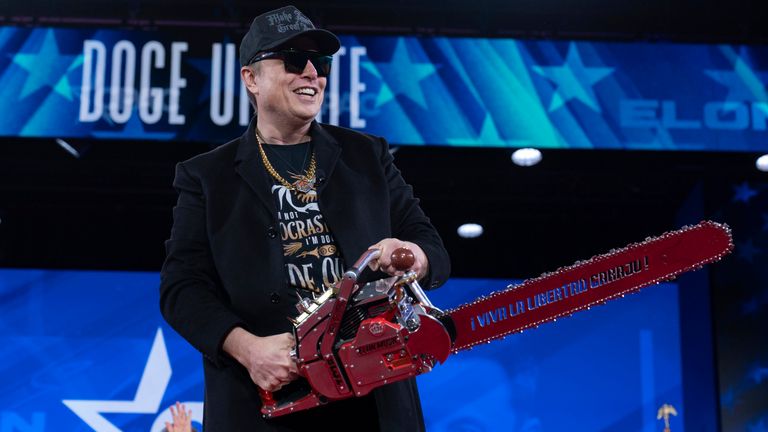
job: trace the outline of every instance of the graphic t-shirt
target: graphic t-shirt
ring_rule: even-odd
[[[323,285],[329,287],[342,278],[344,265],[334,237],[326,223],[320,210],[314,185],[307,193],[291,190],[273,178],[274,182],[271,191],[276,203],[285,264],[285,277],[286,285],[317,293],[323,291]],[[278,174],[290,184],[305,174],[310,165],[313,148],[311,142],[292,145],[262,145],[271,164]]]

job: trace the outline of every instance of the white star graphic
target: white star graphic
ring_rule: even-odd
[[[162,331],[158,328],[146,365],[138,386],[134,399],[129,401],[101,400],[63,400],[62,402],[87,424],[97,432],[123,432],[101,415],[104,413],[118,413],[153,414],[158,412],[161,403],[166,389],[172,375],[172,371]],[[198,413],[202,413],[202,409],[198,409]]]
[[[602,111],[596,101],[593,85],[612,73],[614,69],[607,67],[587,67],[582,60],[575,44],[571,42],[564,65],[558,66],[532,66],[533,70],[558,85],[549,104],[548,112],[551,112],[561,107],[571,99],[578,99],[598,113]]]

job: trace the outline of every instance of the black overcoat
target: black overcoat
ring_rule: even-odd
[[[261,419],[257,389],[242,366],[222,351],[222,343],[229,331],[238,325],[261,337],[290,331],[291,325],[286,317],[296,315],[294,291],[285,286],[282,244],[274,199],[270,193],[271,180],[262,163],[255,138],[255,117],[242,137],[177,165],[174,186],[179,194],[170,238],[166,243],[167,257],[161,273],[160,300],[162,314],[172,327],[203,354],[205,378],[204,432],[227,432],[265,430],[305,430],[308,425],[317,428],[344,426],[345,419],[332,414],[341,424],[324,424],[322,408],[287,416],[278,422]],[[318,204],[347,264],[351,265],[369,246],[384,238],[393,237],[419,244],[429,258],[430,272],[421,284],[427,288],[437,287],[448,278],[450,267],[449,259],[439,236],[419,206],[410,186],[403,180],[383,139],[343,128],[315,123],[309,129],[316,154]],[[374,392],[382,430],[421,430],[423,426],[415,383],[411,380],[383,387]],[[337,411],[344,408],[346,400],[329,405],[339,404]],[[365,424],[359,424],[353,429],[368,430]],[[354,403],[346,405],[354,410]]]

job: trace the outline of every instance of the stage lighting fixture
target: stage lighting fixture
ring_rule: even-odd
[[[757,169],[764,172],[768,172],[768,154],[767,154],[760,156],[756,161],[756,165]]]
[[[532,148],[522,148],[517,150],[512,154],[511,159],[516,165],[525,167],[532,166],[538,163],[542,160],[542,154],[539,150]]]
[[[483,228],[481,225],[474,223],[467,223],[458,227],[457,232],[460,237],[465,238],[474,238],[478,237],[483,234]]]

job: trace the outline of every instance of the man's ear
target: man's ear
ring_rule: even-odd
[[[256,78],[256,73],[251,67],[247,66],[243,66],[240,71],[241,75],[241,79],[246,87],[251,93],[258,94],[258,86]]]

